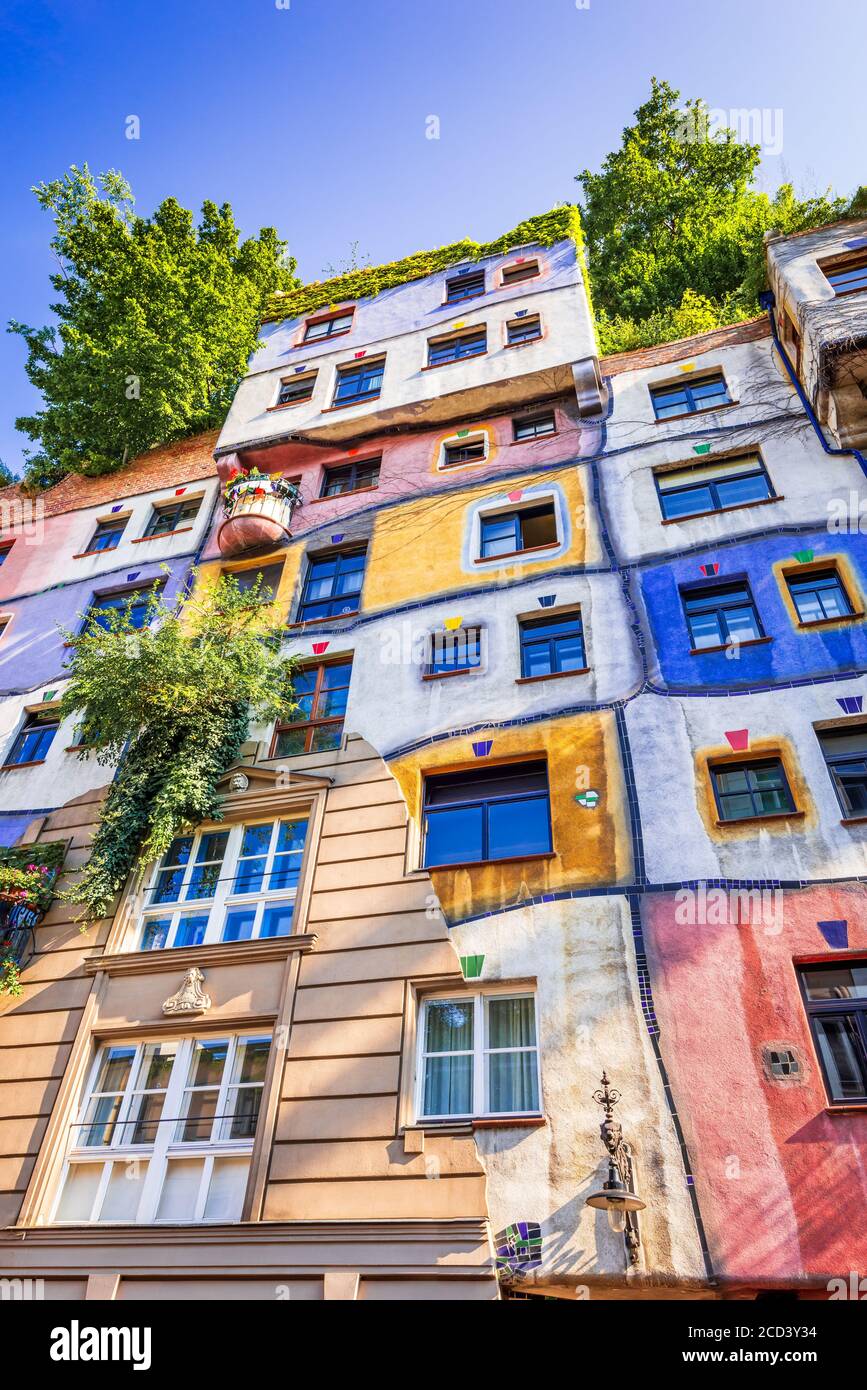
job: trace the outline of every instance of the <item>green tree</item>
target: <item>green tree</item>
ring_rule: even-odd
[[[293,711],[292,662],[280,654],[281,625],[272,622],[261,578],[245,592],[233,577],[223,575],[215,585],[200,584],[183,605],[169,606],[155,590],[150,596],[146,627],[133,629],[129,610],[102,610],[99,623],[92,618],[80,633],[63,632],[72,652],[68,665],[70,680],[61,700],[61,717],[77,716],[82,748],[95,751],[98,762],[118,767],[105,799],[89,857],[78,880],[63,896],[83,906],[84,921],[105,916],[133,868],[162,856],[178,831],[221,815],[216,781],[235,759],[248,733],[250,720],[285,718]]]
[[[0,487],[6,487],[18,481],[17,477],[12,472],[2,459],[0,459]]]
[[[45,407],[15,423],[39,448],[28,455],[24,482],[35,487],[49,485],[71,472],[94,474],[111,472],[149,447],[220,424],[253,349],[263,302],[272,291],[295,288],[294,265],[273,227],[241,243],[230,205],[204,202],[199,223],[173,197],[164,200],[149,219],[135,215],[130,187],[116,170],[94,179],[86,165],[33,189],[41,206],[53,215],[55,230],[51,245],[60,269],[50,279],[59,299],[52,306],[58,326],[35,328],[13,321],[8,330],[21,335],[27,345],[27,375],[42,394]]]
[[[597,175],[586,169],[576,177],[583,190],[582,217],[587,244],[590,279],[602,350],[610,352],[684,336],[684,327],[696,332],[758,313],[757,294],[763,283],[763,234],[771,229],[787,233],[835,220],[858,205],[829,195],[799,200],[790,184],[781,186],[772,198],[752,186],[760,160],[760,146],[740,142],[733,130],[710,130],[707,106],[700,100],[679,101],[680,92],[654,77],[649,99],[635,111],[635,123],[624,130],[620,147],[609,154]]]

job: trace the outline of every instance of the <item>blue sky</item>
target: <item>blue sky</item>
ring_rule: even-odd
[[[783,113],[783,153],[765,160],[761,184],[770,188],[787,176],[809,192],[831,185],[843,193],[866,181],[867,109],[864,100],[867,7],[848,0],[729,1],[698,6],[694,0],[592,0],[585,9],[570,0],[327,0],[182,0],[0,0],[0,133],[3,151],[0,267],[2,316],[40,325],[48,320],[51,224],[28,189],[86,160],[94,171],[119,167],[131,182],[142,214],[170,193],[196,211],[204,198],[230,201],[245,232],[276,224],[308,279],[346,260],[352,242],[374,263],[468,235],[480,240],[495,236],[525,216],[578,196],[574,173],[598,166],[647,92],[652,73],[717,108],[762,108]],[[14,429],[14,416],[34,408],[39,400],[26,379],[21,341],[6,334],[0,336],[0,457],[17,470],[25,441]],[[141,139],[125,138],[127,116],[140,117]],[[426,119],[439,116],[440,139],[426,139]]]

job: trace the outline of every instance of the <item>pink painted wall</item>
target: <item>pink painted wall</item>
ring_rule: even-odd
[[[484,479],[527,468],[561,464],[596,453],[601,447],[602,429],[599,424],[586,425],[580,418],[574,402],[560,401],[551,406],[541,405],[535,415],[553,407],[558,433],[535,441],[514,443],[512,421],[519,412],[513,411],[503,415],[413,434],[376,436],[357,448],[322,448],[299,444],[275,445],[266,450],[245,452],[241,464],[299,479],[303,502],[293,518],[293,536],[299,536],[365,510],[440,489],[469,486]],[[347,494],[339,498],[321,499],[324,469],[382,455],[378,489]],[[471,435],[483,429],[488,430],[490,455],[486,462],[441,470],[436,467],[443,439],[453,439],[458,428],[467,428]],[[218,515],[203,558],[217,559],[216,531],[220,520]]]
[[[853,885],[783,892],[781,932],[762,925],[679,925],[674,897],[650,895],[644,903],[645,931],[663,1054],[690,1151],[700,1206],[716,1271],[725,1278],[752,1280],[842,1275],[867,1269],[867,1110],[831,1114],[793,963],[803,956],[839,961],[845,953],[829,949],[816,924],[820,921],[848,919],[850,949],[867,953],[867,889]],[[793,1044],[807,1064],[798,1085],[768,1080],[762,1065],[762,1045]]]

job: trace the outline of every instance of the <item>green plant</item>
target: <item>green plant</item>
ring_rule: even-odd
[[[250,721],[285,717],[293,710],[292,663],[280,653],[281,627],[271,622],[260,578],[245,592],[230,575],[210,585],[192,571],[192,597],[172,608],[155,591],[150,595],[146,627],[134,631],[127,610],[107,611],[105,629],[92,620],[80,634],[65,633],[72,650],[69,666],[70,682],[61,700],[61,718],[74,713],[79,717],[82,744],[96,750],[98,762],[119,764],[104,801],[89,858],[78,880],[61,896],[83,906],[83,922],[106,915],[132,869],[160,857],[180,830],[221,815],[217,779],[233,762],[247,736]]]
[[[275,496],[287,502],[299,503],[301,495],[299,486],[280,476],[262,473],[255,469],[244,472],[237,472],[224,487],[222,496],[224,513],[230,514],[239,497],[252,492],[255,496],[259,489],[264,494]]]
[[[32,863],[23,868],[19,868],[9,865],[0,865],[0,900],[33,905],[44,895],[47,880],[51,875],[47,867]]]
[[[564,204],[544,214],[529,218],[492,242],[482,244],[466,239],[441,248],[418,252],[397,261],[378,266],[354,268],[324,282],[315,282],[290,290],[277,290],[267,299],[263,322],[275,322],[308,314],[320,308],[373,296],[465,261],[478,261],[490,256],[504,253],[514,246],[533,244],[548,246],[567,238],[574,240],[581,256],[583,245],[580,214],[576,206]]]
[[[131,188],[116,170],[94,179],[86,165],[33,189],[40,206],[51,214],[56,228],[51,245],[61,270],[50,278],[58,299],[51,305],[59,326],[34,328],[13,320],[8,330],[22,336],[28,351],[26,372],[45,402],[35,413],[15,423],[39,448],[26,459],[25,482],[30,488],[50,485],[69,473],[101,474],[113,471],[152,446],[220,425],[256,343],[259,317],[268,293],[295,285],[294,266],[274,228],[262,228],[257,237],[241,241],[230,205],[204,201],[199,222],[173,198],[166,198],[148,219],[134,214]]]
[[[20,969],[17,962],[12,956],[0,954],[0,996],[19,997],[23,991],[20,981]]]

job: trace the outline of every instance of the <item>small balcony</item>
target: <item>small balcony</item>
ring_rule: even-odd
[[[225,487],[223,495],[224,518],[218,531],[217,540],[220,551],[225,556],[235,556],[252,549],[273,548],[291,538],[291,524],[294,511],[301,501],[298,487],[282,478],[250,472],[231,479]]]

